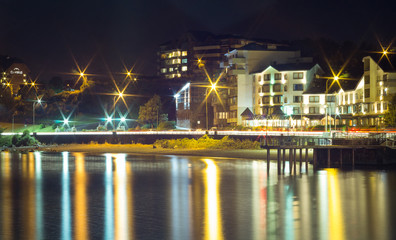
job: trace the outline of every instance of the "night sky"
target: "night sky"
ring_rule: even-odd
[[[105,73],[107,64],[112,72],[123,72],[122,62],[128,67],[135,65],[135,71],[150,75],[155,75],[155,58],[158,45],[173,39],[190,30],[208,31],[217,34],[239,34],[246,37],[282,40],[289,40],[326,37],[336,40],[370,41],[375,40],[375,34],[383,41],[390,41],[396,34],[395,1],[336,1],[252,0],[236,1],[214,0],[188,1],[184,0],[105,0],[70,0],[66,1],[50,0],[0,0],[0,55],[8,55],[23,59],[31,70],[33,76],[41,72],[44,79],[65,72],[69,72],[74,68],[73,55],[82,66],[86,65],[91,57],[96,56],[87,72]]]

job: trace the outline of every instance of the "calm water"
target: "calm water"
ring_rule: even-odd
[[[370,239],[396,239],[396,172],[392,170],[363,170],[345,171],[333,169],[306,172],[304,167],[295,176],[289,173],[287,166],[285,175],[278,176],[275,162],[271,164],[271,170],[268,176],[265,161],[173,156],[141,156],[120,154],[86,155],[79,153],[41,153],[13,154],[2,152],[0,160],[0,239],[191,239]]]

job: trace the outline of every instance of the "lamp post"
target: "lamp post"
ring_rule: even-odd
[[[33,125],[35,125],[35,107],[37,104],[41,104],[41,99],[36,100],[38,101],[33,101]]]
[[[327,132],[328,119],[327,118],[328,112],[327,107],[328,109],[327,102],[328,86],[328,81],[333,78],[330,78],[326,80],[326,84],[325,99],[325,132]],[[338,76],[335,76],[333,79],[333,81],[338,81]],[[331,121],[330,123],[330,132],[331,130]]]
[[[208,130],[208,108],[207,103],[208,97],[207,93],[208,95],[207,91],[208,93],[208,88],[206,88],[205,92],[206,102],[205,100],[206,110],[206,116],[205,114],[206,118],[206,130]]]
[[[118,92],[117,95],[114,96],[113,101],[113,120],[115,121],[115,115],[116,101],[116,97],[121,98],[123,97],[123,92]],[[113,130],[115,130],[115,122],[113,124]]]
[[[207,104],[209,96],[208,97],[208,89],[210,88],[206,88],[205,92],[206,102],[205,100],[206,108],[206,130],[208,130],[208,108]],[[216,89],[216,83],[212,83],[210,89],[211,87],[211,90],[209,93],[210,95],[211,91],[213,91],[217,90]]]

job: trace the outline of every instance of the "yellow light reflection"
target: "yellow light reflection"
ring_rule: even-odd
[[[2,152],[2,161],[0,165],[1,169],[1,192],[2,200],[1,209],[1,213],[0,220],[2,229],[1,230],[2,234],[1,238],[5,240],[13,239],[13,227],[12,229],[13,223],[12,210],[13,206],[12,201],[12,188],[11,173],[11,169],[10,152]]]
[[[87,186],[87,174],[85,168],[85,161],[83,153],[74,153],[75,161],[75,203],[74,201],[75,208],[75,212],[74,214],[75,218],[75,222],[74,231],[75,235],[74,238],[77,239],[83,239],[81,240],[89,239],[88,223],[89,221],[87,211],[87,192],[86,194]]]
[[[329,199],[328,203],[329,211],[329,239],[340,240],[344,239],[344,227],[342,209],[341,203],[340,188],[337,175],[338,171],[337,169],[326,169],[327,173],[328,181],[328,195]]]
[[[24,188],[23,206],[24,210],[23,212],[24,218],[24,223],[26,230],[24,233],[25,239],[35,239],[35,233],[36,228],[35,223],[35,185],[34,181],[35,175],[34,162],[34,158],[33,153],[29,153],[28,160],[26,154],[22,154],[22,158],[25,172],[23,172],[23,176],[24,182],[23,186]]]
[[[219,180],[218,175],[219,175],[217,167],[214,161],[210,159],[203,159],[207,166],[205,170],[204,169],[205,177],[206,194],[205,205],[206,209],[205,214],[205,235],[204,239],[214,239],[219,240],[223,239],[222,226],[222,222],[220,204],[220,199],[218,185],[219,187]]]
[[[253,223],[254,221],[253,228],[253,239],[260,239],[264,236],[267,236],[267,220],[266,222],[267,216],[267,177],[266,172],[264,169],[265,165],[261,160],[260,162],[254,161],[253,163],[252,174],[253,194],[252,203]]]
[[[127,225],[129,230],[128,234],[129,239],[135,239],[134,224],[134,215],[133,188],[133,175],[132,166],[131,162],[126,162],[126,189],[127,193],[126,195],[127,199],[128,217],[128,221]]]
[[[126,187],[127,183],[126,164],[126,158],[125,154],[117,154],[115,157],[115,167],[116,171],[114,177],[114,202],[115,216],[114,222],[115,226],[114,239],[129,239],[128,232],[128,215],[127,196],[127,192]]]

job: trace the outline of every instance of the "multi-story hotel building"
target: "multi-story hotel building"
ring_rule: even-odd
[[[0,69],[1,73],[0,84],[3,89],[10,89],[12,94],[17,94],[20,89],[29,84],[28,77],[30,71],[26,65],[22,61],[8,57],[1,57],[0,62]]]
[[[194,32],[192,31],[185,34],[178,39],[162,44],[158,53],[158,76],[168,79],[179,79],[187,81],[202,81],[205,73],[198,66],[198,58],[205,64],[205,67],[210,74],[215,74],[222,70],[218,66],[222,62],[224,55],[230,51],[254,42],[265,44],[265,41],[247,39],[242,37],[230,35],[216,35],[206,32]],[[282,46],[285,44],[277,43],[271,43],[275,46]]]
[[[243,120],[242,113],[246,112],[246,108],[254,115],[270,115],[283,104],[283,93],[285,89],[282,82],[286,82],[285,76],[292,78],[294,75],[288,76],[292,73],[286,71],[283,73],[273,67],[278,65],[280,69],[284,70],[284,64],[300,64],[313,62],[311,58],[305,58],[301,57],[300,51],[294,50],[287,47],[268,44],[261,45],[253,43],[232,51],[225,55],[225,60],[220,66],[229,68],[226,84],[229,87],[226,101],[227,105],[226,114],[217,114],[215,112],[215,117],[220,117],[224,115],[224,119],[215,119],[214,122],[224,125],[226,120],[228,125],[241,125]],[[304,79],[306,82],[306,76],[294,80],[295,87],[302,93],[304,87],[300,85]],[[293,88],[293,85],[288,86]]]
[[[348,90],[341,89],[338,94],[338,107],[337,112],[341,117],[344,124],[351,126],[373,126],[382,127],[384,122],[383,121],[384,114],[388,109],[388,105],[392,95],[396,94],[396,71],[385,70],[385,67],[375,61],[369,56],[363,58],[364,73],[354,89]]]
[[[264,120],[267,125],[274,126],[282,126],[291,124],[301,126],[301,121],[303,115],[305,117],[306,125],[310,126],[310,120],[316,120],[316,115],[324,113],[324,100],[322,96],[318,96],[314,94],[309,95],[303,95],[304,92],[311,83],[317,74],[322,74],[322,70],[317,64],[309,63],[296,63],[292,64],[281,64],[273,66],[269,66],[264,70],[257,73],[253,74],[253,93],[254,109],[253,113],[261,117],[249,123],[255,125],[262,125]],[[297,121],[290,122],[290,118]],[[287,121],[279,121],[282,118]]]

